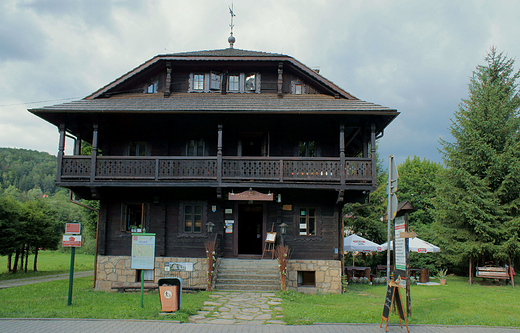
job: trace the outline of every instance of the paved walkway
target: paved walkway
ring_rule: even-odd
[[[211,301],[205,301],[203,310],[198,312],[198,314],[190,317],[190,322],[195,323],[220,324],[246,324],[251,325],[274,324],[285,324],[282,320],[282,309],[281,305],[282,299],[276,297],[275,293],[267,292],[216,292],[210,295]]]
[[[71,273],[62,273],[64,274],[59,274],[43,276],[34,277],[22,279],[18,279],[6,280],[0,281],[0,289],[1,289],[31,284],[59,280],[68,279],[70,274]],[[94,271],[83,271],[74,273],[74,278],[90,276],[93,276]]]
[[[0,319],[0,332],[8,332],[13,333],[22,332],[47,333],[84,332],[107,333],[140,333],[144,332],[165,333],[193,333],[197,332],[236,333],[248,332],[257,333],[357,333],[383,333],[385,329],[376,324],[333,324],[293,326],[276,324],[262,325],[243,325],[203,324],[188,323],[182,324],[165,321],[150,320],[146,321],[134,320],[110,320],[76,319]],[[519,329],[500,328],[477,326],[448,326],[426,325],[409,325],[410,333],[518,333]],[[398,326],[388,326],[388,333],[406,333],[406,329]]]

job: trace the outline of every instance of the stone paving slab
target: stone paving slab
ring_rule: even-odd
[[[282,312],[281,300],[275,293],[257,292],[221,292],[210,295],[212,300],[204,302],[203,311],[199,311],[196,315],[190,316],[189,321],[193,323],[218,324],[227,325],[237,324],[244,325],[249,323],[256,326],[266,324],[274,319],[277,324],[283,324],[282,318],[278,315],[273,319],[273,310],[270,308],[276,306],[278,312]]]
[[[262,325],[243,323],[231,325],[206,323],[202,324],[176,323],[170,321],[144,320],[110,320],[88,319],[12,319],[0,318],[0,332],[25,333],[29,332],[40,333],[75,332],[118,333],[140,333],[144,332],[165,333],[196,333],[200,332],[229,333],[240,333],[244,332],[259,333],[360,333],[381,333],[385,330],[377,324],[323,324],[294,326],[290,325],[280,325],[274,324]],[[410,333],[520,333],[520,329],[512,328],[477,326],[452,326],[430,325],[409,325]],[[388,327],[388,333],[406,333],[406,329],[394,324]]]

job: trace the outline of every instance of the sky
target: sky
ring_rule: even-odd
[[[234,0],[233,5],[235,14],[234,23],[235,48],[287,54],[312,68],[319,68],[322,75],[359,99],[397,109],[401,114],[388,126],[379,142],[379,154],[385,161],[394,154],[397,164],[415,156],[435,162],[442,162],[439,139],[452,142],[449,129],[453,115],[462,99],[467,97],[469,79],[477,66],[485,64],[484,58],[492,46],[515,60],[520,54],[520,25],[517,17],[520,12],[520,1],[444,0],[385,1],[371,0],[267,0],[258,1]],[[230,28],[229,0],[1,0],[0,8],[0,146],[45,151],[56,156],[58,148],[58,129],[30,113],[26,109],[81,99],[158,54],[227,48]]]

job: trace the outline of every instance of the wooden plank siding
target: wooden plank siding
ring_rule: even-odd
[[[224,213],[225,209],[235,207],[234,202],[225,200],[216,200],[212,191],[187,191],[158,192],[155,199],[149,191],[144,196],[137,191],[129,193],[115,192],[110,194],[123,200],[101,200],[100,215],[100,238],[98,250],[100,254],[118,256],[131,254],[131,232],[121,230],[121,203],[144,203],[145,211],[144,215],[146,231],[156,233],[156,256],[179,257],[205,257],[204,244],[218,234],[223,239],[223,255],[227,257],[234,257],[234,234],[226,234],[224,228],[224,220],[235,218]],[[338,220],[338,208],[330,202],[335,198],[335,194],[326,192],[322,193],[305,191],[296,196],[287,194],[287,201],[280,203],[275,201],[266,203],[264,213],[266,217],[263,229],[263,238],[266,231],[274,230],[279,233],[278,226],[284,221],[288,226],[288,232],[284,239],[285,243],[293,250],[292,259],[321,259],[326,260],[339,258],[333,249],[338,247],[339,232]],[[180,208],[183,203],[193,201],[206,203],[204,225],[208,220],[215,224],[214,232],[211,237],[206,233],[205,224],[200,234],[187,234],[183,232],[182,217]],[[299,236],[299,209],[303,206],[316,208],[318,213],[317,218],[317,236]],[[282,205],[288,203],[292,205],[292,210],[282,210]],[[276,242],[280,244],[281,235]]]

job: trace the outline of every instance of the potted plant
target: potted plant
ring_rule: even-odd
[[[437,274],[438,277],[440,281],[441,286],[446,284],[446,279],[447,269],[440,269]]]

